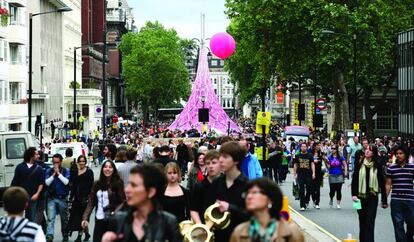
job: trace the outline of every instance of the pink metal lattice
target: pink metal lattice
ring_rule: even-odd
[[[198,110],[203,107],[202,96],[205,97],[204,107],[209,109],[209,116],[208,129],[221,133],[227,133],[229,123],[230,121],[230,129],[234,131],[240,132],[238,125],[230,119],[221,106],[218,98],[214,91],[210,76],[210,72],[208,67],[207,54],[207,50],[204,46],[200,51],[197,74],[196,75],[196,79],[189,99],[183,110],[176,119],[170,126],[169,129],[172,130],[178,129],[182,131],[189,130],[194,128],[201,132],[202,128],[202,123],[198,121]]]

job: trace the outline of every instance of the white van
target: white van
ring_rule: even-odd
[[[49,158],[47,162],[47,164],[51,165],[51,157],[55,154],[61,154],[64,159],[65,155],[66,149],[71,148],[73,151],[73,155],[72,157],[76,159],[81,155],[88,157],[89,152],[88,147],[85,143],[81,142],[72,142],[70,143],[61,143],[51,144],[51,146],[49,152]]]
[[[5,189],[9,187],[13,178],[15,169],[19,163],[23,162],[23,158],[25,150],[30,147],[35,147],[38,151],[40,148],[40,143],[34,135],[27,131],[9,131],[5,132],[0,132],[0,200]]]

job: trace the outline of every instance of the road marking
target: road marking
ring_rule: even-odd
[[[289,205],[290,210],[303,219],[310,223],[314,226],[319,230],[331,238],[335,241],[337,242],[341,242],[343,241],[339,239],[335,236],[320,226],[303,215],[297,211],[291,206]]]

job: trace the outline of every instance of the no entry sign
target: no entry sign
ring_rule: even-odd
[[[316,106],[319,110],[323,110],[326,109],[327,105],[326,104],[326,99],[322,98],[320,98],[316,100]]]

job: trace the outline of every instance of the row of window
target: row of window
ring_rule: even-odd
[[[9,104],[7,103],[17,104],[21,103],[24,96],[24,90],[25,88],[23,83],[11,82],[10,81],[7,85],[7,82],[3,80],[0,80],[0,104]]]
[[[398,61],[398,66],[401,67],[414,66],[414,30],[410,30],[410,31],[400,34],[398,38],[399,38],[398,50],[399,54]],[[401,42],[405,42],[406,43],[401,43]]]
[[[26,47],[21,45],[8,43],[6,40],[0,39],[0,61],[5,62],[10,61],[10,64],[25,64],[26,62]]]
[[[211,67],[223,67],[224,65],[224,60],[211,60],[210,68]]]

